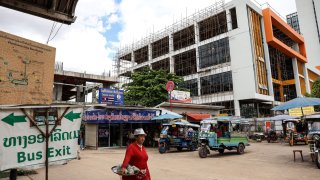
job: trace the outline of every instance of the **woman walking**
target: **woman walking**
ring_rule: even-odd
[[[121,172],[119,173],[124,174],[125,170],[129,164],[133,166],[135,166],[140,169],[140,171],[137,175],[131,176],[122,176],[122,180],[151,180],[150,174],[147,163],[148,159],[148,156],[145,148],[143,145],[146,135],[147,135],[142,128],[141,128],[134,130],[135,141],[127,147],[126,154],[122,165]]]

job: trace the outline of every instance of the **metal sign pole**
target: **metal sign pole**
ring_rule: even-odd
[[[45,121],[46,129],[46,134],[45,138],[46,142],[46,154],[45,165],[46,171],[45,175],[45,179],[48,180],[48,157],[49,159],[48,154],[49,138],[50,134],[49,136],[49,123],[48,119],[49,115],[49,109],[46,109],[46,117]]]
[[[171,97],[172,99],[171,94],[172,91],[171,90],[169,94],[170,94],[169,100],[170,102],[170,110],[172,113],[172,104]]]
[[[62,119],[65,115],[69,109],[69,107],[68,107],[64,110],[63,114],[59,117],[58,118],[56,122],[55,120],[55,124],[54,126],[49,133],[49,123],[48,119],[49,115],[49,108],[46,108],[46,120],[45,118],[46,131],[45,133],[40,129],[35,120],[35,119],[30,116],[25,110],[26,109],[21,108],[21,111],[27,116],[30,121],[38,130],[45,138],[46,144],[46,158],[45,162],[46,174],[45,173],[46,178],[44,179],[48,180],[48,163],[49,165],[48,158],[48,150],[49,140],[50,136],[56,128],[59,123],[60,123]]]

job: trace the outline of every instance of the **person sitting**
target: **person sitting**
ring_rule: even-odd
[[[222,131],[219,127],[216,131],[216,133],[218,138],[222,137]]]
[[[187,132],[187,136],[189,137],[193,137],[194,130],[192,129],[194,128],[189,127],[188,131]]]
[[[178,137],[176,136],[178,136],[178,132],[177,128],[174,128],[172,132],[172,136]]]

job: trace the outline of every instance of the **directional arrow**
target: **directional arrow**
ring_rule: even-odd
[[[26,119],[25,121],[26,116],[14,116],[14,113],[11,113],[11,114],[2,119],[2,121],[12,126],[14,126],[14,123],[27,122]]]
[[[73,113],[73,111],[70,111],[69,113],[64,116],[64,117],[72,122],[73,122],[74,119],[76,119],[80,118],[80,114],[82,113]]]

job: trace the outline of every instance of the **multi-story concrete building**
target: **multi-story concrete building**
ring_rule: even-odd
[[[287,22],[292,28],[300,34],[301,34],[299,23],[299,20],[297,12],[293,12],[295,13],[292,13],[286,16]]]
[[[232,115],[249,117],[256,116],[266,116],[271,114],[270,109],[273,105],[302,95],[310,91],[308,76],[306,51],[303,37],[289,26],[283,19],[268,7],[264,9],[259,5],[249,0],[234,0],[227,3],[220,1],[207,8],[184,19],[160,32],[151,35],[132,45],[120,49],[115,59],[117,72],[121,79],[126,79],[131,72],[138,71],[147,66],[153,69],[162,69],[184,77],[186,88],[190,89],[193,102],[198,104],[221,105],[226,107],[225,112]]]
[[[307,66],[309,70],[308,72],[309,76],[310,83],[312,84],[313,81],[317,78],[317,74],[319,74],[320,72],[320,0],[296,0],[297,11],[299,22],[299,24],[301,32],[305,39],[306,49],[308,62]]]

